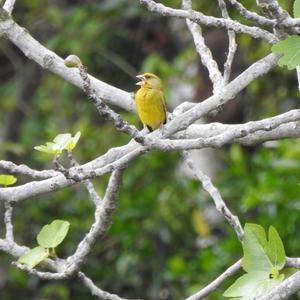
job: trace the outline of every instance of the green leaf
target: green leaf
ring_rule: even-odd
[[[18,261],[18,262],[26,265],[30,268],[33,268],[38,264],[44,260],[49,256],[49,250],[39,246],[30,250],[19,258]]]
[[[280,67],[287,66],[288,69],[291,70],[295,68],[300,65],[300,37],[295,35],[291,36],[290,35],[287,39],[280,41],[272,46],[272,50],[274,53],[283,54],[283,56],[279,59],[278,64]]]
[[[299,18],[300,16],[300,0],[295,0],[294,3],[293,8],[293,12],[294,18]]]
[[[260,225],[246,223],[244,230],[243,249],[244,255],[242,260],[242,264],[243,268],[246,272],[257,271],[261,271],[265,272],[270,273],[273,266],[271,261],[267,254],[268,244],[265,231]]]
[[[51,142],[47,142],[46,145],[35,146],[34,149],[39,151],[47,153],[54,154],[56,155],[61,153],[63,149],[58,145]]]
[[[284,267],[285,263],[285,256],[286,258],[284,246],[280,237],[278,233],[274,227],[270,225],[268,235],[269,242],[268,249],[267,253],[273,265],[277,270],[281,270]]]
[[[273,279],[269,278],[269,272],[257,271],[255,272],[251,272],[242,276],[235,281],[223,294],[224,297],[240,298],[244,300],[252,300],[267,293],[277,286],[283,281],[284,277],[283,275]]]
[[[272,276],[277,277],[279,273],[278,271],[284,267],[285,263],[285,253],[284,246],[280,237],[278,233],[274,227],[270,226],[268,233],[268,239],[267,241],[265,230],[259,225],[246,223],[245,228],[245,233],[243,243],[243,248],[244,254],[242,262],[242,266],[246,272],[258,271],[262,271],[269,272]]]
[[[285,264],[285,251],[282,241],[274,227],[270,226],[268,233],[268,240],[264,229],[261,225],[246,223],[244,229],[243,249],[244,253],[242,264],[243,268],[247,273],[239,278],[224,292],[223,297],[246,300],[251,300],[266,294],[282,282],[284,278],[284,274],[279,274],[279,270],[283,268]]]
[[[71,152],[75,147],[81,135],[81,134],[80,130],[79,132],[77,132],[75,136],[70,139],[65,148],[68,152]]]
[[[37,236],[37,241],[40,246],[46,248],[54,248],[56,247],[63,241],[67,234],[69,229],[70,223],[66,221],[62,220],[55,220],[50,224],[48,224],[44,226]]]
[[[12,175],[7,175],[3,174],[1,175],[0,176],[0,185],[6,186],[13,185],[15,182],[16,184],[17,179],[16,177]]]
[[[76,145],[80,137],[81,133],[79,132],[78,131],[74,137],[69,133],[57,135],[54,139],[53,142],[47,142],[46,145],[42,145],[34,147],[34,149],[43,152],[58,155],[59,153],[60,155],[63,150],[68,150],[66,151],[71,152]]]
[[[58,145],[63,149],[64,149],[69,142],[72,137],[70,133],[65,133],[67,134],[60,134],[55,137],[53,141],[54,143]]]

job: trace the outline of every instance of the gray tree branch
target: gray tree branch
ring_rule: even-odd
[[[238,0],[226,0],[238,10],[241,15],[247,19],[252,21],[260,25],[264,26],[268,26],[273,28],[276,25],[276,21],[272,19],[269,19],[254,12],[250,11],[243,6]]]
[[[141,4],[145,6],[148,10],[165,16],[188,19],[197,23],[203,25],[210,27],[222,27],[233,31],[237,33],[242,33],[247,34],[255,38],[264,40],[272,44],[276,42],[277,38],[271,33],[258,27],[254,26],[250,26],[244,25],[236,21],[229,19],[218,18],[210,16],[205,15],[200,12],[192,10],[188,10],[174,9],[163,5],[152,0],[139,0]]]
[[[215,60],[214,59],[210,50],[207,46],[204,39],[200,25],[192,21],[187,18],[186,21],[188,27],[193,37],[194,42],[196,50],[201,59],[202,64],[207,68],[211,82],[212,82],[213,86],[214,93],[217,93],[223,85],[223,78],[221,73]],[[182,8],[186,10],[190,10],[192,6],[191,0],[182,0]]]
[[[202,185],[204,190],[207,191],[213,200],[216,208],[219,213],[223,215],[230,224],[235,231],[238,238],[241,241],[243,237],[244,233],[238,217],[233,214],[227,206],[218,190],[213,184],[209,176],[205,174],[199,169],[196,168],[195,164],[189,155],[188,151],[183,151],[183,155],[186,162],[189,167],[193,172],[194,176],[200,181]]]
[[[7,11],[9,15],[11,15],[13,11],[15,3],[16,0],[6,0],[3,6],[3,9]]]

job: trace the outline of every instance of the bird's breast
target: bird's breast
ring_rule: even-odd
[[[148,125],[154,129],[158,128],[160,124],[165,122],[166,116],[164,104],[164,97],[162,91],[154,89],[142,88],[137,91],[136,97],[136,106],[138,114],[142,122],[146,125]]]

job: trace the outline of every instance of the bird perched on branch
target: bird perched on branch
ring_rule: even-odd
[[[140,86],[140,88],[137,92],[135,97],[136,101],[136,106],[138,115],[142,123],[151,131],[157,129],[166,123],[166,113],[165,98],[163,92],[163,87],[161,79],[155,75],[151,73],[144,73],[146,74],[136,76],[140,81],[135,84]]]

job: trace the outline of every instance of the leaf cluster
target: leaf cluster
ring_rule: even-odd
[[[283,268],[285,264],[285,251],[282,241],[274,227],[270,225],[267,239],[265,231],[261,225],[247,223],[244,228],[243,251],[242,267],[247,274],[244,275],[239,278],[224,292],[223,296],[234,299],[252,300],[269,292],[283,281],[284,275],[279,273]]]
[[[46,145],[35,146],[34,149],[43,152],[53,154],[57,157],[61,154],[63,150],[67,150],[70,154],[75,147],[82,133],[78,132],[77,132],[74,137],[69,133],[57,135],[54,139],[53,142],[47,142]]]
[[[65,238],[68,232],[70,224],[69,222],[62,220],[54,220],[53,222],[44,226],[38,234],[36,239],[39,246],[36,247],[30,250],[20,257],[18,260],[19,263],[24,264],[30,268],[33,268],[40,263],[50,256],[52,257],[56,257],[55,249]]]

